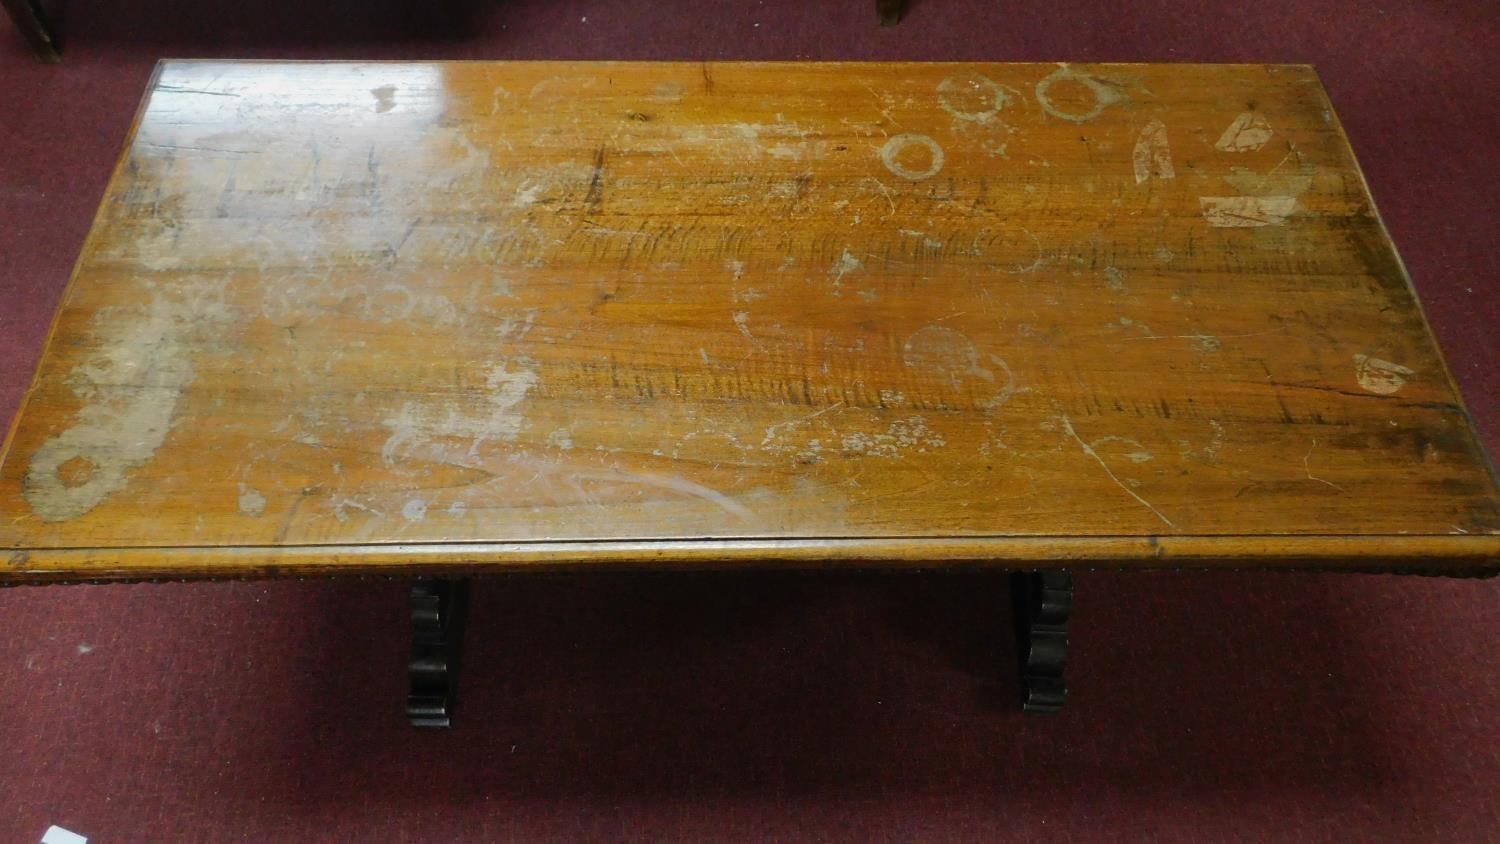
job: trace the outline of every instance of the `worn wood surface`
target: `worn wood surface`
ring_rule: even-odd
[[[1500,557],[1500,493],[1315,72],[1302,66],[516,63],[394,64],[164,63],[109,189],[0,467],[0,546],[11,551],[3,579],[433,570],[457,565],[937,563],[1486,567]]]

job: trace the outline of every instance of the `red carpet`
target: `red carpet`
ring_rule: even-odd
[[[1137,575],[1090,573],[1080,576],[1070,707],[1058,717],[1024,717],[1014,708],[1004,578],[998,574],[518,576],[479,583],[457,731],[416,734],[401,719],[406,640],[404,586],[383,581],[29,588],[0,590],[0,841],[35,842],[52,823],[101,841],[884,840],[1500,841],[1500,581],[1243,573]],[[161,56],[340,58],[716,58],[1291,61],[1318,65],[1492,453],[1500,453],[1500,117],[1491,64],[1500,53],[1500,3],[1451,0],[1375,5],[1344,0],[1264,0],[1258,3],[917,0],[899,28],[875,28],[872,1],[358,0],[231,2],[216,0],[70,0],[64,9],[69,54],[61,67],[33,65],[19,39],[0,23],[0,416],[13,414],[151,66]]]

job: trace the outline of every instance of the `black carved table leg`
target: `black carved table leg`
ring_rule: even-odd
[[[442,729],[450,727],[454,708],[458,666],[464,631],[469,585],[467,580],[432,579],[418,581],[413,585],[410,597],[413,637],[409,667],[410,689],[406,709],[411,725],[421,728]]]
[[[876,0],[877,16],[882,26],[890,26],[898,23],[902,15],[905,0]]]
[[[4,7],[15,26],[30,45],[38,58],[44,62],[54,63],[60,60],[60,48],[57,36],[41,7],[38,0],[0,0],[0,6]]]
[[[1011,588],[1017,628],[1017,650],[1020,663],[1024,710],[1028,712],[1055,712],[1061,709],[1067,693],[1064,671],[1068,647],[1067,627],[1073,604],[1073,582],[1071,573],[1058,570],[1036,572],[1016,572],[1011,575]]]

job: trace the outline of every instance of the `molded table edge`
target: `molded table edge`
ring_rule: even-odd
[[[943,568],[956,565],[1013,569],[1102,568],[1123,569],[1316,569],[1474,575],[1500,572],[1500,535],[1345,536],[1052,537],[723,539],[571,541],[278,546],[49,549],[12,549],[0,569],[0,584],[163,579],[252,579],[277,577],[471,575],[521,570],[609,569],[614,570],[824,568]]]

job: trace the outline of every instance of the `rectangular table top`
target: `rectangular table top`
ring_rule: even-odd
[[[1321,84],[1308,66],[711,63],[172,63],[161,64],[105,197],[0,466],[0,581],[437,570],[448,566],[995,562],[1008,565],[1302,565],[1470,570],[1500,567],[1500,491]]]

